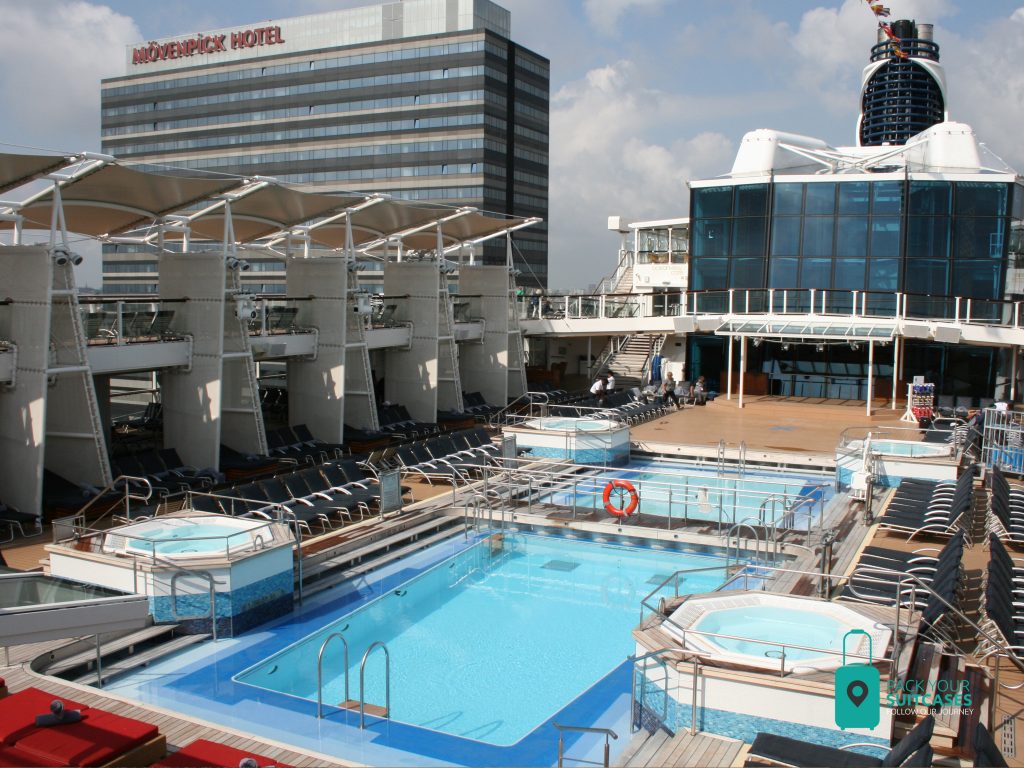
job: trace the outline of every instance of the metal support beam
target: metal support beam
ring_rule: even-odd
[[[891,410],[896,410],[897,385],[898,379],[897,375],[898,363],[901,350],[900,336],[896,335],[893,340],[893,354],[892,379]]]
[[[874,377],[874,341],[868,341],[868,361],[866,403],[866,413],[869,418],[872,414],[872,404]]]
[[[741,340],[739,380],[738,407],[743,409],[744,405],[744,375],[746,364],[746,357],[747,337],[743,336]]]
[[[727,400],[731,400],[732,392],[732,387],[733,371],[732,367],[733,359],[734,337],[731,333],[728,337],[727,372]]]

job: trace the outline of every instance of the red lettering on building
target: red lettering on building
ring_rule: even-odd
[[[222,52],[228,49],[226,42],[227,34],[207,35],[200,34],[193,38],[163,43],[152,41],[138,48],[132,48],[132,65],[136,65]],[[284,43],[280,26],[247,29],[230,33],[230,49],[242,49]]]

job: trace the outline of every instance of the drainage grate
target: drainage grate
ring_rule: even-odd
[[[1016,756],[1015,737],[1015,717],[1012,715],[1004,715],[1000,729],[1001,737],[1001,750],[1004,756],[1008,758],[1013,758]]]
[[[578,568],[580,564],[578,562],[559,560],[551,560],[541,567],[552,570],[564,572],[570,572]]]

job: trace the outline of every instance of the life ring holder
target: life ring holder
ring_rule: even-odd
[[[634,486],[628,481],[621,479],[616,479],[609,482],[606,486],[603,493],[603,501],[606,511],[614,517],[623,518],[630,516],[636,511],[639,503],[639,495]],[[629,503],[623,508],[614,505],[611,501],[611,495],[616,488],[625,492],[629,495]]]

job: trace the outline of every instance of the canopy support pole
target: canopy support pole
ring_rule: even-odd
[[[873,369],[874,361],[874,341],[868,341],[868,371],[866,399],[866,413],[869,418],[872,414],[872,403],[873,393],[874,373]]]
[[[892,378],[891,410],[896,410],[897,385],[898,381],[897,373],[899,356],[901,351],[900,336],[894,336],[893,341],[893,355]]]
[[[1011,372],[1009,392],[1009,398],[1010,402],[1014,402],[1016,399],[1017,364],[1018,352],[1018,346],[1011,346]]]
[[[746,364],[746,357],[747,337],[743,335],[741,342],[739,379],[738,400],[738,407],[742,409],[744,406],[744,375]]]
[[[728,338],[728,351],[727,374],[727,400],[731,400],[732,390],[732,383],[733,371],[732,366],[733,360],[734,336],[730,334]]]

